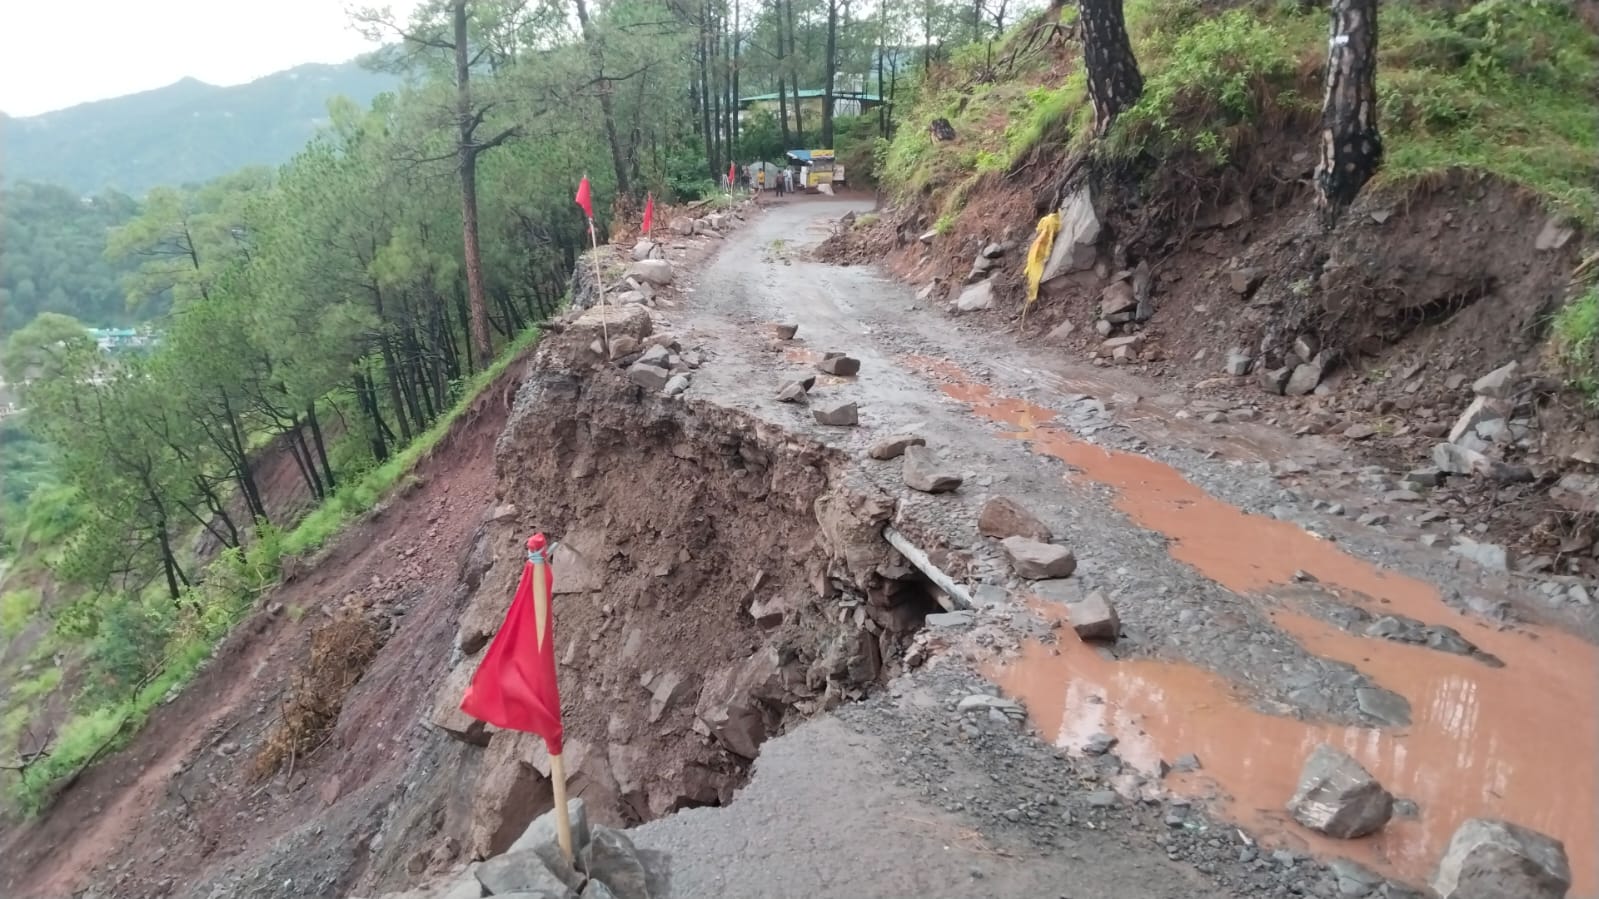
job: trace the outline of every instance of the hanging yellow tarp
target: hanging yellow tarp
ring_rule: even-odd
[[[1061,228],[1061,220],[1058,212],[1040,218],[1036,227],[1036,236],[1029,250],[1025,270],[1028,283],[1027,301],[1024,305],[1024,318],[1027,309],[1037,298],[1044,269],[1053,249],[1053,243]]]

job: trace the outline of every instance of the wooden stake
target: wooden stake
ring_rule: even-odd
[[[597,239],[592,218],[588,222],[591,239],[592,256],[594,261],[597,297],[596,305],[602,307],[606,306],[604,290],[602,270],[598,252]],[[608,310],[602,308],[601,312],[602,332],[602,340],[608,358],[610,349],[608,337]]]
[[[573,842],[566,795],[566,777],[562,755],[558,753],[551,753],[551,776],[556,815],[558,844],[569,863],[574,861]],[[536,633],[541,646],[546,638],[549,628],[551,599],[549,593],[545,556],[534,557],[532,578]]]

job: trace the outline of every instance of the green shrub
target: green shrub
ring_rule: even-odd
[[[1567,304],[1556,314],[1553,325],[1554,349],[1571,385],[1584,392],[1591,401],[1599,402],[1599,341],[1599,285],[1595,285]]]

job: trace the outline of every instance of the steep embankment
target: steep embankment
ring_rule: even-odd
[[[1592,522],[1599,505],[1599,427],[1590,410],[1599,289],[1591,283],[1598,149],[1590,114],[1599,44],[1573,6],[1487,2],[1385,5],[1378,87],[1386,167],[1331,231],[1318,222],[1311,183],[1327,24],[1320,8],[1289,4],[1128,2],[1128,25],[1147,81],[1143,99],[1100,141],[1091,140],[1075,38],[1047,18],[1023,28],[988,63],[959,66],[931,75],[887,156],[884,175],[897,203],[824,247],[824,256],[848,262],[887,253],[892,268],[956,314],[985,317],[1069,352],[1197,387],[1213,398],[1197,414],[1218,422],[1262,417],[1349,442],[1393,477],[1381,490],[1431,491],[1448,499],[1462,528],[1508,547],[1515,568],[1589,577],[1599,573]],[[1024,257],[1039,217],[1052,211],[1063,218],[1038,301],[1025,311]],[[1501,386],[1474,383],[1512,361],[1518,368]],[[927,125],[936,116],[951,120],[956,137],[941,141]]]

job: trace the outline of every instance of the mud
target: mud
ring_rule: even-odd
[[[1072,466],[1073,474],[1116,490],[1116,506],[1144,527],[1167,536],[1170,555],[1238,594],[1259,595],[1274,623],[1316,656],[1345,661],[1408,699],[1416,720],[1400,734],[1367,728],[1329,728],[1256,712],[1219,679],[1186,666],[1144,662],[1112,663],[1081,644],[1059,651],[1034,646],[1003,671],[1002,684],[1028,699],[1042,730],[1063,747],[1079,748],[1099,730],[1122,736],[1121,754],[1148,773],[1187,751],[1215,760],[1205,772],[1230,798],[1231,813],[1258,830],[1282,827],[1281,797],[1292,793],[1301,759],[1319,742],[1331,743],[1358,757],[1389,789],[1420,804],[1419,822],[1399,822],[1357,851],[1376,866],[1420,882],[1460,823],[1470,817],[1501,817],[1555,835],[1571,846],[1591,846],[1598,838],[1591,801],[1599,787],[1591,760],[1599,755],[1594,728],[1570,728],[1572,710],[1599,708],[1599,655],[1591,644],[1557,631],[1494,628],[1445,604],[1435,586],[1353,557],[1290,523],[1243,512],[1206,494],[1160,461],[1089,444],[1050,423],[1055,413],[966,380],[948,365],[932,364],[947,394],[970,405],[977,414],[1013,429],[1008,435]],[[1347,603],[1459,629],[1505,664],[1502,669],[1424,648],[1378,647],[1280,603],[1275,591],[1296,581],[1309,581]],[[1599,886],[1593,857],[1573,858],[1575,888],[1581,893]],[[1301,847],[1327,854],[1348,854],[1342,845],[1301,833]]]

